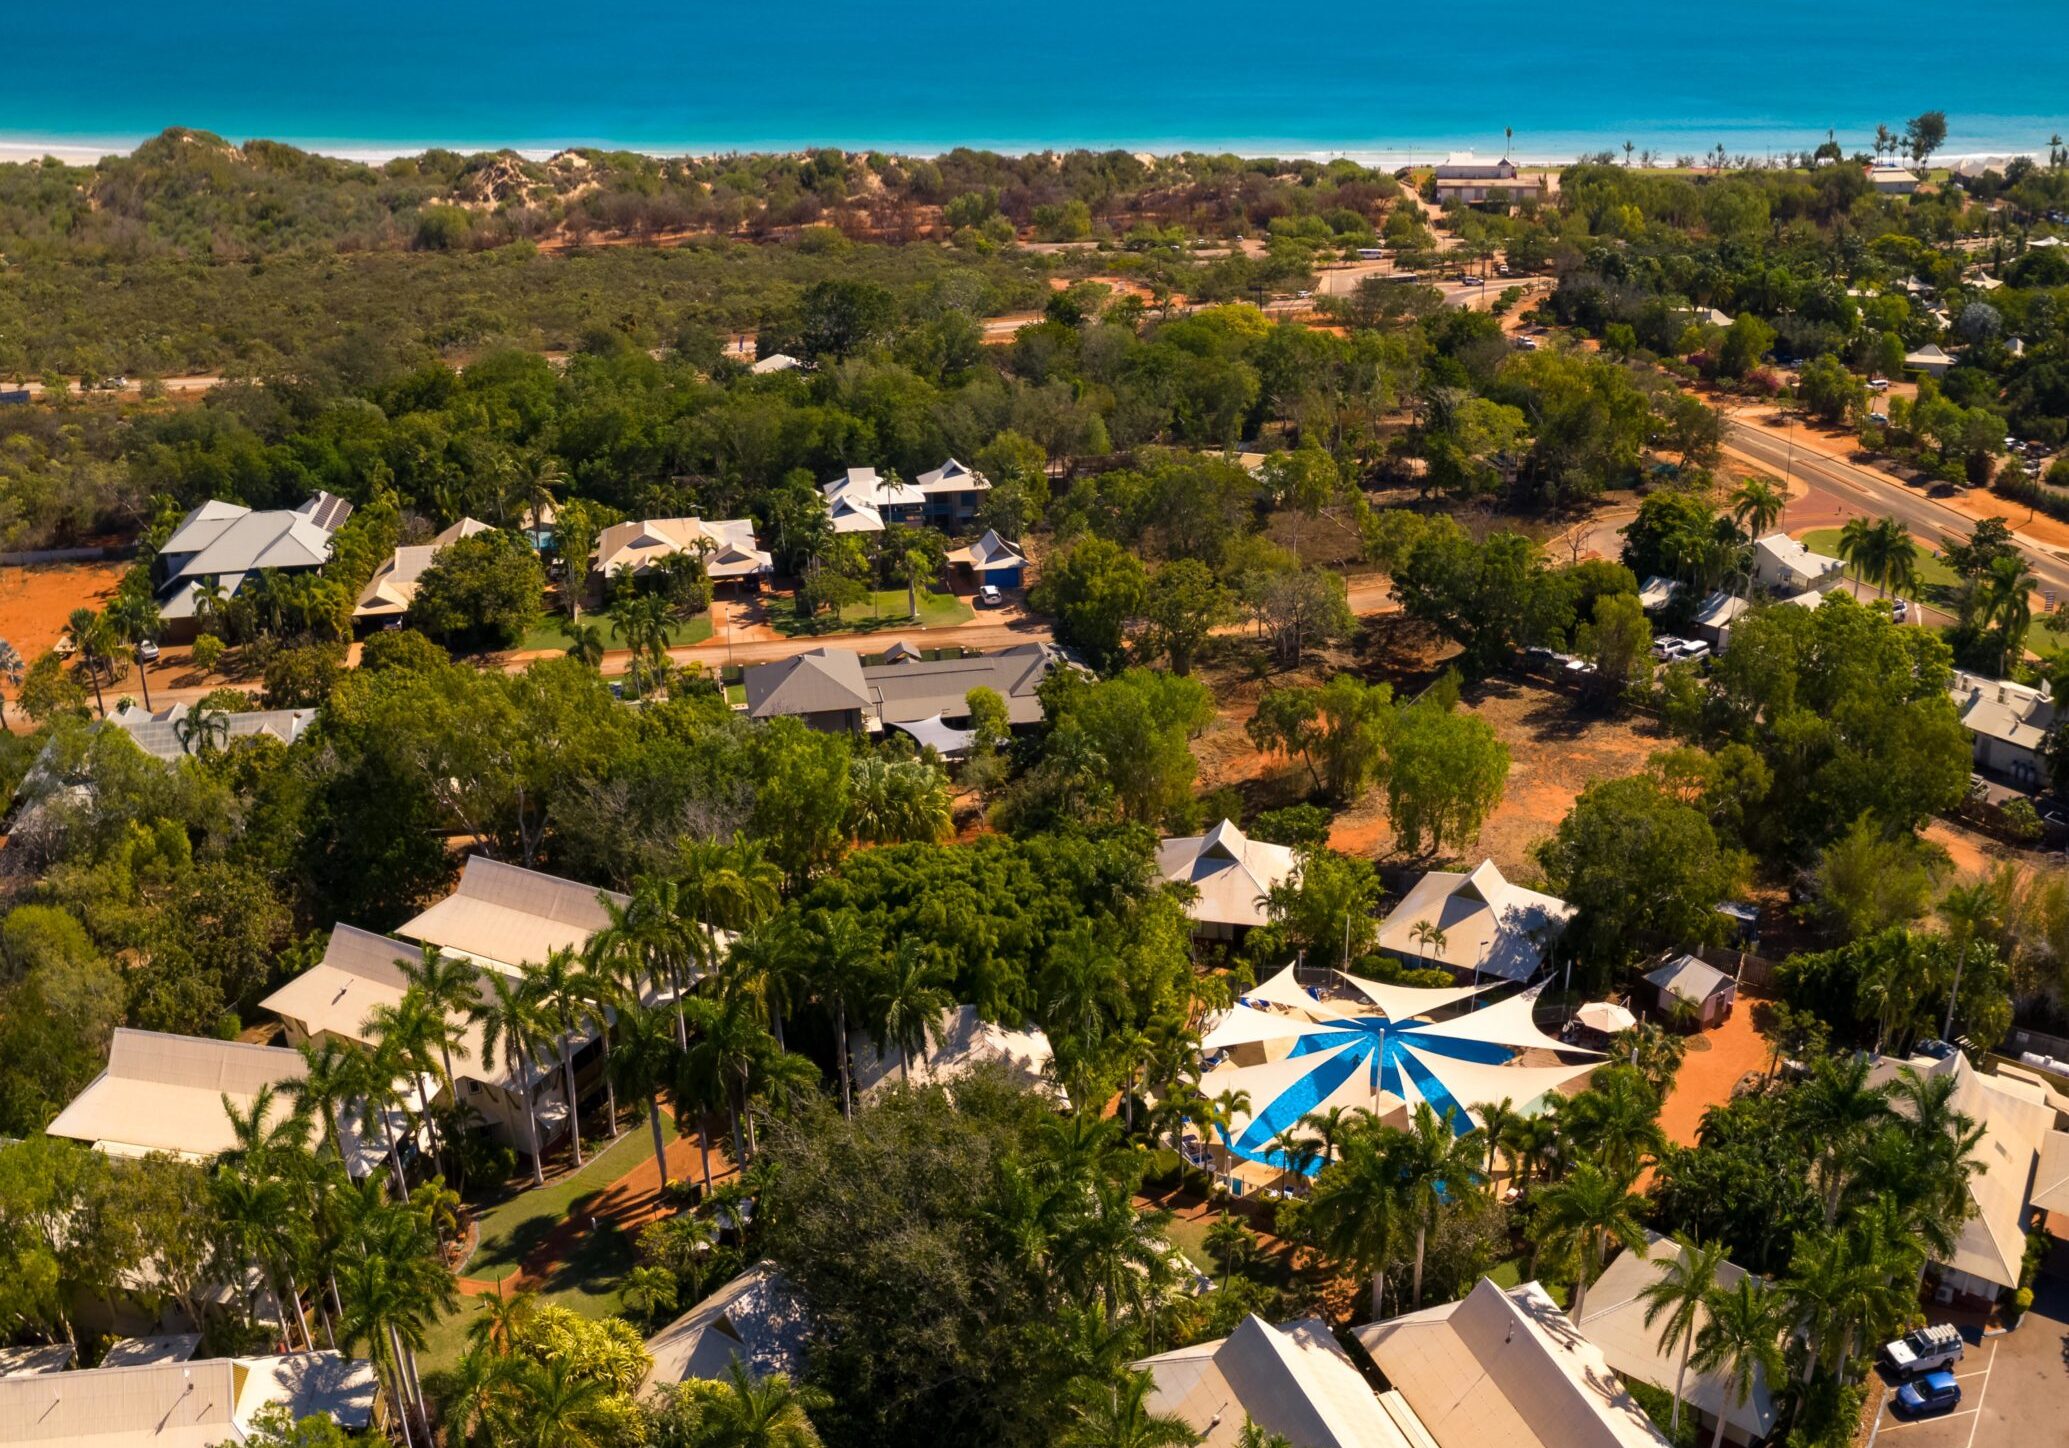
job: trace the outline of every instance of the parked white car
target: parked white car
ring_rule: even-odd
[[[1951,1324],[1936,1324],[1916,1329],[1885,1345],[1881,1354],[1884,1363],[1899,1376],[1909,1377],[1949,1367],[1960,1360],[1965,1350],[1965,1343],[1956,1327]]]

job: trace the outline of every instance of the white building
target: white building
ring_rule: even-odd
[[[2048,778],[2047,743],[2056,723],[2056,708],[2048,685],[2029,686],[1956,670],[1950,690],[1972,742],[1974,767],[1980,772],[1995,775],[2027,789],[2036,789]]]
[[[362,591],[353,613],[354,619],[382,619],[399,618],[407,613],[416,593],[421,577],[444,548],[461,539],[493,531],[489,525],[470,518],[463,518],[435,536],[430,543],[398,547],[387,562],[378,569]]]
[[[1434,871],[1424,875],[1382,923],[1378,938],[1379,949],[1416,965],[1527,982],[1542,970],[1551,948],[1577,912],[1563,900],[1509,883],[1490,859],[1468,873]]]
[[[1165,838],[1158,847],[1157,869],[1166,880],[1191,885],[1197,893],[1185,908],[1197,925],[1195,934],[1212,939],[1229,939],[1268,920],[1263,898],[1276,886],[1298,880],[1299,864],[1292,848],[1249,838],[1231,821],[1225,819],[1201,836]]]
[[[326,1415],[348,1432],[365,1432],[375,1426],[380,1389],[372,1363],[326,1350],[265,1357],[162,1362],[0,1379],[0,1445],[39,1444],[91,1448],[208,1448],[247,1441],[262,1410],[278,1405],[293,1420]]]
[[[773,573],[772,556],[758,547],[752,519],[710,520],[692,517],[637,520],[612,525],[600,534],[592,558],[593,570],[607,580],[626,573],[636,577],[648,573],[666,558],[680,554],[699,555],[712,582],[756,581]]]
[[[1786,598],[1809,592],[1823,593],[1843,582],[1844,564],[1841,560],[1817,553],[1800,541],[1780,532],[1773,532],[1754,541],[1754,581],[1769,593]]]
[[[1304,1319],[1275,1327],[1250,1314],[1226,1337],[1141,1360],[1132,1366],[1150,1375],[1155,1386],[1147,1405],[1153,1413],[1178,1417],[1198,1436],[1204,1448],[1233,1448],[1248,1423],[1283,1437],[1295,1448],[1422,1448],[1426,1440],[1407,1405],[1398,1393],[1375,1394],[1321,1319]]]

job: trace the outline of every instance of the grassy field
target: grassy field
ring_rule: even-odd
[[[1918,588],[1911,596],[1935,600],[1946,590],[1951,590],[1958,582],[1957,576],[1937,555],[1929,551],[1921,543],[1915,565]],[[1834,528],[1811,530],[1801,538],[1805,545],[1814,551],[1835,558],[1840,556],[1839,545],[1841,530]]]
[[[526,636],[519,647],[526,651],[565,650],[573,641],[567,631],[568,621],[562,616],[552,615]],[[668,638],[671,646],[682,647],[706,642],[713,634],[713,623],[709,611],[670,627]],[[592,624],[601,629],[607,649],[623,649],[623,641],[613,636],[609,617],[601,614],[584,614],[584,626]]]
[[[480,1239],[473,1255],[458,1271],[463,1278],[504,1282],[565,1218],[583,1219],[581,1203],[652,1157],[650,1128],[628,1125],[617,1140],[590,1157],[581,1170],[536,1189],[524,1191],[479,1212]],[[606,1222],[593,1231],[582,1229],[571,1257],[552,1268],[540,1288],[539,1297],[596,1319],[619,1310],[619,1284],[636,1263],[635,1240]],[[462,1297],[458,1310],[430,1325],[423,1361],[426,1372],[451,1367],[464,1351],[467,1326],[481,1312],[477,1299]],[[662,1119],[664,1141],[673,1141],[677,1133],[665,1113]]]
[[[906,589],[879,590],[863,600],[842,610],[837,622],[828,614],[810,620],[797,616],[794,597],[787,595],[771,598],[768,605],[768,623],[786,635],[851,632],[858,633],[949,627],[969,621],[975,615],[971,606],[952,593],[924,590],[920,593],[918,618],[912,616]]]

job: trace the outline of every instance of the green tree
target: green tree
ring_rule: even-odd
[[[1619,1180],[1589,1162],[1581,1162],[1538,1194],[1535,1229],[1546,1249],[1572,1258],[1576,1265],[1575,1287],[1570,1317],[1582,1318],[1587,1289],[1601,1268],[1606,1245],[1612,1240],[1637,1253],[1646,1251],[1640,1219],[1646,1203]]]
[[[1080,649],[1096,667],[1111,668],[1120,661],[1126,625],[1142,613],[1149,594],[1149,577],[1140,560],[1120,546],[1102,537],[1083,536],[1046,559],[1039,580],[1029,594],[1030,607],[1055,617],[1059,639]]]
[[[1704,1319],[1719,1290],[1719,1274],[1727,1259],[1722,1243],[1701,1244],[1678,1233],[1672,1240],[1676,1251],[1672,1259],[1661,1262],[1654,1280],[1641,1288],[1640,1297],[1645,1303],[1644,1321],[1647,1328],[1658,1327],[1660,1351],[1677,1359],[1673,1406],[1669,1434],[1677,1437],[1687,1373],[1695,1347],[1698,1323]]]
[[[407,612],[407,624],[453,647],[514,648],[537,624],[546,585],[545,572],[534,550],[517,534],[493,531],[460,538],[441,548],[421,575]]]
[[[1399,848],[1414,854],[1466,850],[1478,837],[1482,826],[1502,798],[1510,760],[1509,750],[1485,719],[1447,706],[1434,693],[1399,711],[1391,736],[1386,782],[1389,820]]]
[[[1146,661],[1166,658],[1173,672],[1189,675],[1195,657],[1215,628],[1235,618],[1234,598],[1203,563],[1193,559],[1181,559],[1161,567],[1147,585],[1143,612],[1146,627],[1136,641],[1138,652]]]
[[[1782,1294],[1771,1290],[1759,1279],[1746,1274],[1729,1289],[1714,1290],[1706,1304],[1708,1319],[1698,1334],[1691,1363],[1699,1373],[1721,1373],[1733,1404],[1743,1406],[1756,1383],[1774,1384],[1785,1372],[1780,1342],[1788,1325],[1787,1304]],[[1720,1411],[1710,1448],[1721,1448],[1727,1415]]]
[[[1576,651],[1595,665],[1599,686],[1619,695],[1651,677],[1652,627],[1639,599],[1633,594],[1606,594],[1596,598],[1592,619],[1580,625],[1575,634]]]

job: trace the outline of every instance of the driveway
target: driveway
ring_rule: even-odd
[[[2044,1275],[2036,1285],[2036,1303],[2014,1331],[1973,1343],[1955,1372],[1964,1394],[1955,1413],[1910,1423],[1896,1417],[1890,1408],[1894,1386],[1878,1386],[1883,1399],[1867,1441],[1872,1448],[2026,1448],[2039,1443],[2062,1440],[2064,1418],[2069,1415],[2069,1279]]]

